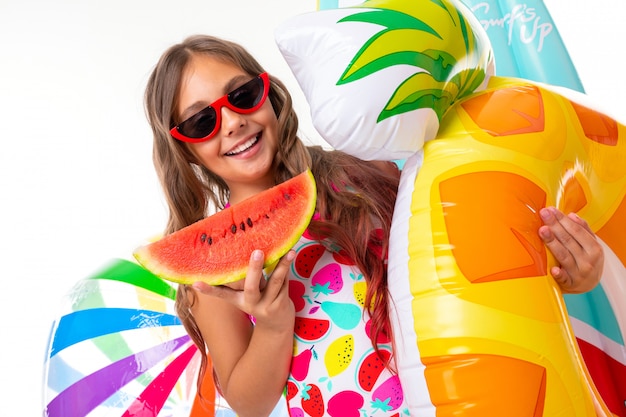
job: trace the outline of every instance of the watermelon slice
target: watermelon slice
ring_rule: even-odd
[[[274,265],[298,240],[310,222],[316,206],[316,184],[311,172],[308,170],[293,178],[158,240],[135,250],[134,255],[141,265],[163,279],[177,283],[190,284],[196,281],[203,281],[212,285],[219,285],[244,279],[251,254],[256,248],[265,252],[265,267]]]

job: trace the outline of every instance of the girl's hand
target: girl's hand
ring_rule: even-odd
[[[251,256],[247,274],[245,279],[231,284],[220,286],[212,286],[202,282],[193,283],[193,288],[197,291],[205,294],[222,298],[255,319],[257,326],[261,326],[278,331],[288,329],[292,332],[295,313],[295,309],[289,297],[288,288],[288,273],[290,265],[295,256],[295,252],[291,250],[281,259],[272,273],[266,280],[263,273],[264,255],[262,251],[256,249]]]
[[[550,272],[564,293],[584,293],[594,288],[600,281],[602,274],[604,262],[604,255],[603,250],[595,235],[586,222],[574,213],[565,215],[554,207],[540,209],[540,215],[544,223],[539,229],[539,234],[542,239],[560,265],[551,268]]]

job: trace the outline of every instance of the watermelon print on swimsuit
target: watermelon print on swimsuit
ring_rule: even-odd
[[[291,268],[290,281],[290,296],[296,309],[295,344],[294,353],[286,394],[290,415],[294,417],[313,417],[328,416],[333,417],[394,416],[409,415],[398,377],[392,374],[375,354],[369,338],[369,316],[362,313],[366,284],[365,279],[356,266],[312,239],[305,233],[294,248],[297,254]],[[383,356],[391,356],[391,347],[388,340],[381,340],[380,346]]]

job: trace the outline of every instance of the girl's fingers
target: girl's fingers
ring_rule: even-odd
[[[601,276],[603,261],[603,251],[593,232],[585,220],[573,213],[565,215],[554,207],[541,209],[540,214],[545,225],[539,228],[539,233],[542,239],[561,266],[552,268],[550,273],[565,292],[584,292],[590,290],[598,283]]]
[[[584,250],[588,246],[595,247],[596,236],[586,221],[578,216],[576,213],[570,213],[566,216],[561,212],[555,209],[554,209],[558,220],[563,227]]]
[[[568,273],[566,269],[557,266],[553,266],[550,271],[553,278],[557,283],[563,290],[569,290],[574,284],[573,280]]]
[[[295,251],[291,250],[280,260],[266,283],[263,272],[264,258],[263,252],[259,250],[255,250],[251,255],[246,277],[243,283],[243,292],[226,286],[215,286],[209,285],[203,282],[196,282],[192,286],[195,290],[201,293],[221,298],[229,302],[239,309],[249,314],[253,315],[259,308],[264,309],[263,305],[268,306],[282,295],[288,294],[288,274],[291,263],[295,257]]]
[[[544,214],[547,212],[542,211],[542,217],[544,221],[551,229],[557,240],[565,246],[574,250],[581,247],[579,240],[581,232],[586,234],[587,232],[581,228],[579,224],[572,221],[570,217],[566,216],[561,212],[552,207],[547,210],[549,215]]]
[[[589,232],[589,233],[594,234],[587,222],[576,214],[577,213],[569,213],[567,216],[569,219],[583,227],[583,228]]]
[[[295,251],[291,250],[283,256],[270,276],[264,290],[264,295],[269,300],[275,300],[281,292],[286,288],[288,288],[288,280],[287,276],[291,263],[295,257]]]
[[[557,261],[562,264],[567,263],[572,261],[570,252],[563,242],[563,238],[564,230],[552,212],[546,209],[542,209],[541,216],[545,225],[539,228],[539,232],[540,236]]]
[[[222,285],[216,286],[201,282],[195,282],[192,286],[195,290],[203,294],[221,298],[229,302],[242,311],[248,312],[250,306],[257,304],[262,296],[259,287],[263,274],[264,253],[259,250],[255,250],[251,255],[248,267],[246,278],[240,282],[234,283],[237,285]]]
[[[243,289],[245,302],[250,305],[254,305],[258,303],[261,297],[260,284],[262,279],[264,279],[263,275],[264,253],[260,250],[254,250],[251,255],[247,273],[244,283],[244,287]]]
[[[267,282],[262,282],[265,278],[263,272],[264,254],[257,250],[252,253],[248,274],[245,281],[244,288],[244,302],[249,308],[253,308],[261,303],[268,304],[273,302],[279,295],[282,289],[288,287],[288,274],[291,262],[295,257],[295,251],[291,250],[284,256],[280,260],[269,277],[267,278]]]

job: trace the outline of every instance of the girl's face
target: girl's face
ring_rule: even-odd
[[[217,127],[217,134],[206,141],[186,144],[201,164],[224,180],[230,189],[230,202],[233,204],[274,185],[271,168],[278,145],[277,117],[268,98],[259,110],[249,114],[241,114],[225,106],[220,109],[221,125]],[[176,112],[179,121],[185,120],[210,105],[218,99],[254,78],[233,64],[218,60],[210,56],[197,54],[192,57],[183,73]]]

